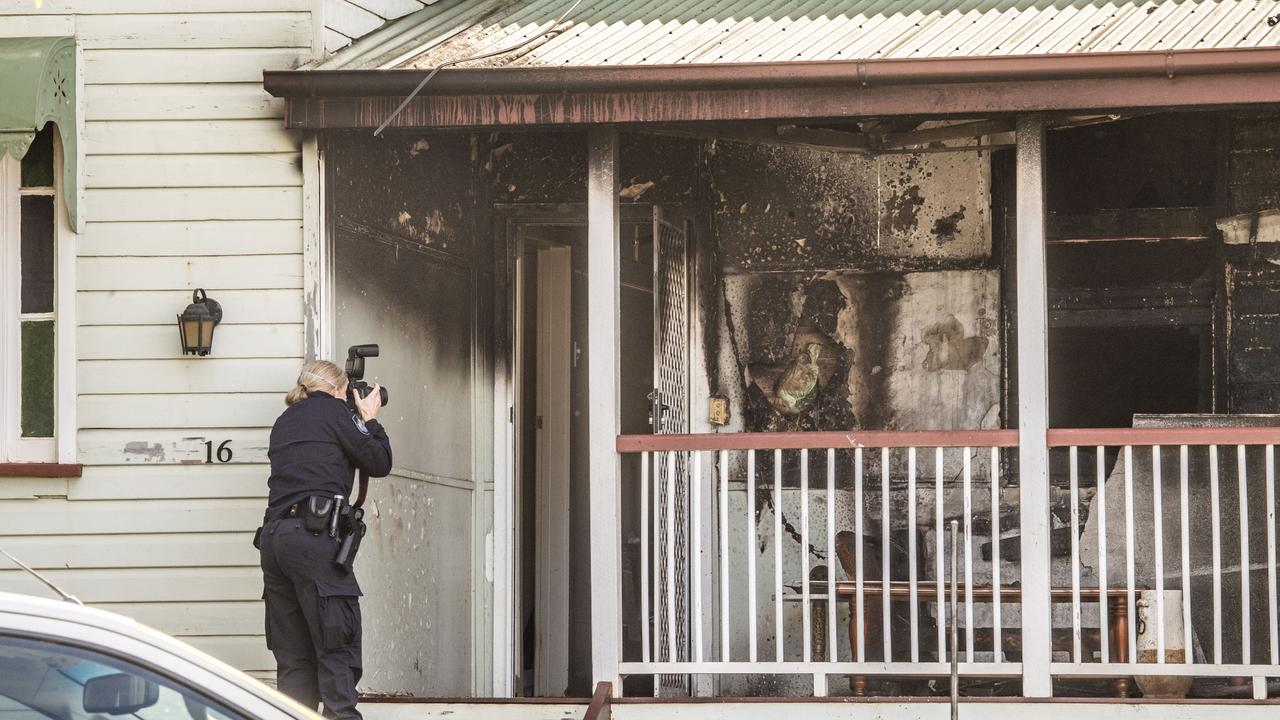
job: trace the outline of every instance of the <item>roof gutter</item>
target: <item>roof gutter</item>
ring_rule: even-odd
[[[1280,47],[1114,53],[690,65],[448,68],[439,72],[393,125],[400,127],[490,126],[550,124],[751,120],[869,115],[1016,112],[1073,109],[1280,103]],[[411,93],[429,69],[267,71],[263,82],[270,95],[289,99],[288,126],[297,128],[376,127],[399,101]]]
[[[826,61],[729,64],[674,65],[445,68],[421,91],[422,95],[451,95],[547,93],[598,93],[780,88],[785,87],[861,86],[1127,77],[1160,77],[1168,79],[1189,75],[1280,71],[1280,47],[1188,50],[1149,52]],[[264,88],[275,97],[407,96],[429,69],[270,71],[264,72]]]

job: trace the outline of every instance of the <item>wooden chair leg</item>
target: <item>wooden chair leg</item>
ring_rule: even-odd
[[[1129,662],[1128,635],[1127,598],[1119,597],[1111,604],[1112,614],[1111,626],[1113,633],[1114,660],[1121,662]],[[1130,677],[1122,676],[1115,679],[1115,693],[1118,698],[1130,698]]]
[[[863,626],[859,627],[857,620],[857,598],[851,598],[849,602],[850,617],[849,626],[850,648],[856,661],[859,633],[865,638],[867,634],[867,625],[870,620],[870,615],[864,612]],[[850,687],[852,695],[856,697],[865,697],[867,688],[866,677],[861,675],[853,675],[850,680]]]
[[[858,660],[858,635],[862,634],[866,638],[867,629],[858,627],[858,598],[852,597],[849,600],[849,650],[854,656],[854,660]],[[849,680],[849,686],[850,692],[854,693],[854,697],[867,697],[867,678],[863,675],[854,675]]]
[[[845,530],[837,533],[835,539],[836,553],[842,569],[846,577],[853,578],[857,571],[856,555],[859,544],[863,542],[862,538],[850,531]],[[849,635],[851,651],[855,660],[857,659],[857,649],[859,633],[865,638],[867,629],[865,625],[867,619],[864,612],[864,627],[858,627],[857,620],[857,597],[850,597],[849,602],[850,617],[849,622]],[[866,678],[862,676],[853,676],[850,680],[851,691],[854,696],[866,696]]]
[[[811,655],[813,660],[824,660],[831,659],[827,657],[828,650],[826,646],[827,636],[826,622],[827,618],[827,601],[811,600]]]
[[[851,678],[851,692],[854,697],[866,697],[866,676],[856,675]]]

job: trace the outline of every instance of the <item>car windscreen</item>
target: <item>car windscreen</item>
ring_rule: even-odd
[[[0,635],[0,718],[8,720],[104,720],[111,718],[126,720],[244,720],[241,716],[186,687],[136,665],[103,653],[35,638]]]

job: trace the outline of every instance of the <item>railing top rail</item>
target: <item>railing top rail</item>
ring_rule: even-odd
[[[672,434],[668,435],[619,435],[616,442],[617,451],[623,453],[740,450],[769,450],[937,447],[1018,447],[1019,436],[1018,430],[874,431],[784,432]],[[1050,429],[1046,435],[1049,447],[1187,445],[1280,445],[1280,427],[1200,427],[1196,428],[1108,428]]]
[[[1265,445],[1280,444],[1280,427],[1200,427],[1196,428],[1119,428],[1087,429],[1049,429],[1047,442],[1050,447],[1090,446],[1217,445]]]
[[[645,435],[622,435],[617,438],[616,451],[624,453],[647,452],[669,452],[735,450],[895,448],[920,447],[1016,447],[1018,443],[1018,430],[964,430],[960,431],[872,431],[749,433]]]

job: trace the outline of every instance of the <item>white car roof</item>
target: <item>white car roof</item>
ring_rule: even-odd
[[[278,705],[282,703],[291,706],[295,716],[317,717],[281,694],[233,667],[179,640],[125,616],[104,610],[85,606],[69,601],[0,591],[0,631],[7,629],[6,616],[26,616],[68,622],[108,631],[152,646],[201,667]],[[10,628],[17,630],[25,629],[21,624]]]
[[[101,627],[132,636],[145,626],[130,618],[110,612],[78,604],[74,602],[16,593],[0,592],[0,613],[9,613],[27,615],[62,620]]]

